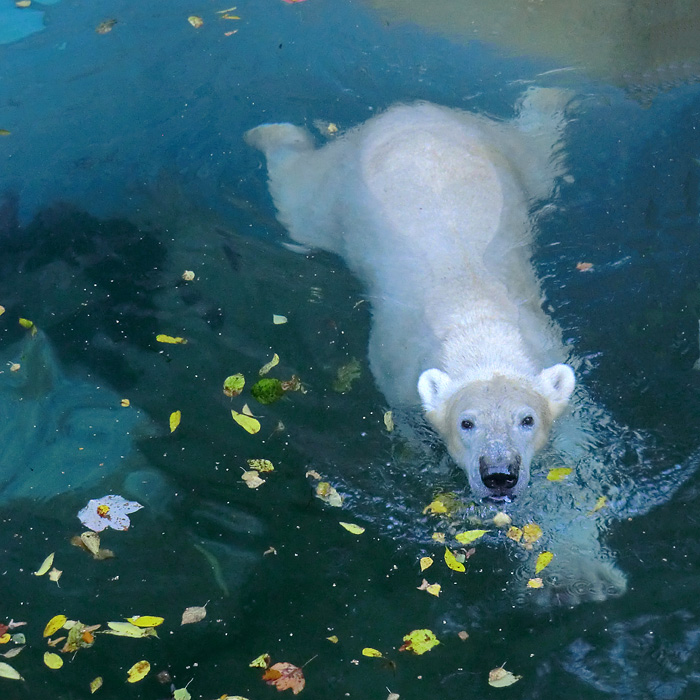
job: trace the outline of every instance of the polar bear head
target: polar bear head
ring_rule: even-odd
[[[565,408],[575,386],[575,375],[568,365],[558,364],[544,370],[532,379],[516,376],[496,374],[487,379],[458,383],[440,369],[427,369],[419,378],[418,389],[427,418],[443,439],[453,459],[466,472],[474,497],[508,501],[527,489],[532,458],[547,442],[552,424]]]

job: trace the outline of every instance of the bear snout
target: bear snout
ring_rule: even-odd
[[[482,483],[490,490],[500,495],[504,495],[514,488],[518,481],[520,470],[521,459],[519,455],[515,455],[507,459],[494,459],[488,456],[481,456],[479,459],[479,470]]]

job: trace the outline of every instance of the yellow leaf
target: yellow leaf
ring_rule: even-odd
[[[265,480],[259,477],[259,472],[252,470],[243,472],[241,478],[246,484],[249,488],[254,489],[259,487],[265,483]]]
[[[45,628],[43,633],[43,637],[49,637],[64,626],[68,618],[64,615],[56,615],[48,622]]]
[[[399,651],[410,651],[415,654],[420,655],[428,651],[440,643],[432,631],[428,629],[417,629],[408,634],[403,637],[404,644],[399,649]]]
[[[527,587],[531,588],[536,589],[542,588],[544,584],[542,578],[537,577],[539,578],[533,578],[529,579],[527,583]]]
[[[553,553],[549,551],[544,551],[538,555],[536,562],[535,569],[535,573],[539,573],[545,568],[549,565],[553,558]]]
[[[458,561],[455,556],[453,552],[447,548],[445,548],[444,559],[446,563],[449,568],[458,572],[465,572],[465,568],[464,564]]]
[[[433,514],[438,514],[447,513],[448,509],[442,501],[438,499],[434,500],[423,509],[423,515],[429,512]]]
[[[265,668],[265,669],[269,666],[270,662],[270,654],[264,653],[259,656],[249,663],[249,667],[256,667]]]
[[[201,17],[197,16],[188,16],[188,21],[192,26],[196,28],[201,28],[199,27],[203,26],[203,21]]]
[[[419,590],[425,590],[430,594],[439,597],[441,589],[440,584],[435,583],[430,585],[427,580],[423,579],[422,584],[416,588]]]
[[[338,643],[339,639],[336,635],[332,635],[332,636],[325,638],[329,641],[335,644],[337,644]]]
[[[342,496],[338,492],[329,482],[321,481],[316,485],[315,494],[319,499],[334,507],[341,507],[343,502]]]
[[[58,654],[51,652],[44,652],[44,662],[46,666],[52,669],[60,669],[63,665],[63,660]]]
[[[4,633],[0,638],[0,644],[5,644],[9,642],[12,637],[12,635],[8,633]]]
[[[181,337],[175,337],[163,334],[158,334],[155,339],[159,342],[169,344],[186,344],[187,340]]]
[[[497,527],[506,527],[511,525],[512,521],[510,517],[507,513],[503,512],[498,512],[492,519],[493,524]]]
[[[533,543],[541,537],[543,533],[540,527],[533,523],[529,523],[524,525],[522,529],[524,542],[529,543]]]
[[[425,570],[430,567],[433,563],[433,559],[430,557],[422,557],[420,560],[420,568],[421,572]]]
[[[467,544],[476,540],[480,538],[489,531],[481,529],[475,529],[456,534],[455,539],[462,544]]]
[[[51,554],[47,556],[37,571],[33,572],[35,576],[41,576],[45,574],[49,571],[52,566],[54,558],[55,553],[51,553]]]
[[[277,353],[275,353],[270,361],[264,365],[259,369],[259,375],[262,376],[266,375],[272,368],[279,364],[279,357]]]
[[[30,320],[23,318],[19,318],[19,323],[23,328],[28,329],[28,330],[33,328],[35,324]]]
[[[111,634],[116,636],[120,636],[136,638],[144,638],[150,636],[157,636],[157,634],[153,628],[141,628],[129,622],[108,622],[107,624],[110,629],[103,632],[106,634]]]
[[[13,668],[8,664],[0,661],[0,677],[8,679],[23,680],[20,674]]]
[[[490,671],[488,681],[492,687],[505,687],[513,684],[522,678],[522,676],[516,676],[502,667],[500,667]]]
[[[438,542],[443,543],[445,542],[445,534],[441,532],[434,532],[432,535],[432,539]]]
[[[49,571],[48,575],[50,580],[57,583],[63,573],[62,570],[59,570],[54,567]]]
[[[80,539],[87,549],[93,556],[97,556],[100,549],[100,536],[98,533],[91,531],[86,531],[80,535]]]
[[[251,469],[253,469],[259,472],[268,472],[274,470],[274,466],[271,461],[264,459],[248,459],[247,462]]]
[[[170,429],[171,433],[175,431],[179,425],[181,420],[181,411],[179,410],[171,413],[169,420]]]
[[[127,682],[134,683],[143,679],[150,671],[150,664],[147,660],[142,660],[133,665],[127,672],[128,675]]]
[[[554,468],[549,470],[547,477],[548,480],[553,481],[560,481],[567,477],[572,472],[572,468]]]
[[[130,405],[130,400],[128,399],[123,399],[120,401],[120,405],[123,407],[129,407]]]
[[[384,657],[383,656],[383,654],[379,651],[373,648],[363,648],[362,653],[363,656],[378,658]]]
[[[355,524],[351,523],[343,522],[342,521],[338,523],[348,531],[353,534],[359,535],[365,532],[365,528]]]
[[[144,628],[145,627],[156,627],[164,622],[164,618],[156,616],[134,616],[126,619],[132,624],[138,627]]]
[[[195,274],[193,271],[189,270],[185,270],[182,275],[181,278],[182,276],[183,281],[193,281],[195,278]]]
[[[604,496],[602,496],[598,498],[594,507],[590,512],[589,514],[595,513],[596,512],[601,509],[607,505],[607,498]]]
[[[281,325],[287,323],[288,319],[284,316],[283,315],[273,314],[273,324],[276,325]]]
[[[506,533],[506,536],[516,542],[520,542],[523,536],[523,531],[519,528],[515,526],[511,526]]]
[[[90,690],[93,694],[102,686],[103,682],[103,678],[99,676],[98,676],[90,682]]]
[[[232,409],[231,412],[234,421],[251,434],[256,434],[261,428],[259,421],[253,417],[240,413],[239,413]]]
[[[392,432],[395,426],[394,424],[392,411],[385,411],[383,418],[385,427],[388,432]]]

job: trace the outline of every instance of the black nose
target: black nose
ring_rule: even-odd
[[[499,492],[510,490],[516,485],[519,477],[520,458],[516,457],[508,461],[495,460],[482,456],[479,460],[480,475],[482,482],[488,489]]]

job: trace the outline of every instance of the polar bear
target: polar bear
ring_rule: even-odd
[[[577,382],[558,328],[542,309],[542,293],[529,257],[534,225],[530,212],[534,203],[549,198],[564,171],[560,150],[568,93],[555,89],[531,88],[519,99],[516,116],[509,123],[425,102],[396,106],[317,150],[307,130],[288,124],[266,124],[248,131],[245,139],[266,155],[270,190],[280,220],[298,244],[339,254],[364,284],[373,309],[368,358],[377,384],[393,407],[422,405],[427,419],[441,437],[455,463],[464,470],[474,499],[496,509],[544,511],[550,497],[540,483],[529,488],[532,457],[549,445],[553,423],[564,413]],[[625,579],[598,541],[598,526],[575,491],[579,480],[592,480],[587,496],[597,492],[599,462],[581,459],[594,442],[580,412],[569,424],[583,438],[562,463],[551,457],[552,466],[582,464],[549,529],[556,563],[550,570],[568,592],[561,600],[601,599],[625,591]]]

